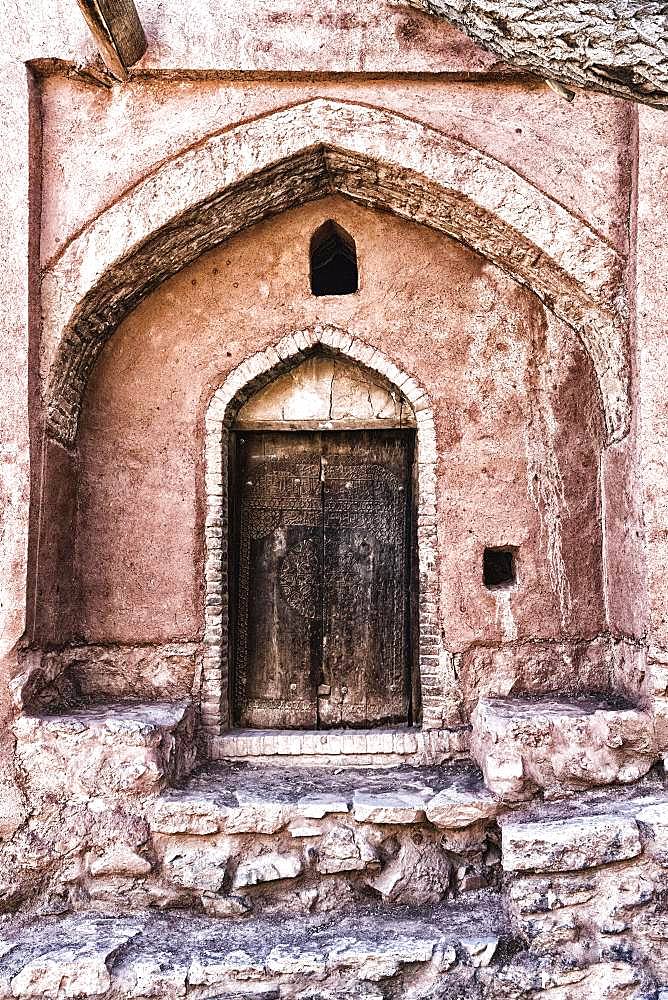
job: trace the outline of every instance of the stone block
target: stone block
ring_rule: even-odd
[[[551,877],[545,878],[530,875],[514,878],[509,888],[509,900],[519,914],[530,914],[545,913],[560,908],[580,906],[589,902],[597,895],[597,885],[595,877],[587,878],[579,875],[575,881],[568,878]]]
[[[442,829],[460,829],[482,820],[491,820],[498,814],[500,807],[499,800],[483,787],[463,788],[454,785],[441,791],[426,803],[425,812],[427,820],[435,826]]]
[[[498,937],[491,935],[483,935],[479,937],[470,937],[462,938],[460,942],[463,950],[467,955],[469,961],[474,968],[486,968],[490,963],[498,947],[499,941]]]
[[[627,783],[637,780],[649,770],[656,757],[654,730],[650,716],[636,709],[616,709],[602,702],[579,700],[570,701],[549,699],[485,699],[479,701],[472,717],[471,752],[483,771],[486,783],[492,792],[509,801],[519,801],[530,797],[540,788],[548,796],[560,795],[570,790],[615,783]]]
[[[437,844],[429,842],[417,844],[410,838],[403,842],[397,854],[385,864],[378,875],[367,880],[367,884],[380,893],[384,901],[407,905],[439,904],[447,895],[451,885],[452,866],[446,855]]]
[[[229,859],[229,851],[207,845],[207,848],[193,848],[177,846],[170,848],[165,855],[163,867],[166,878],[173,883],[183,888],[205,890],[217,893],[223,886]]]
[[[376,982],[396,975],[404,964],[430,961],[439,942],[437,937],[431,938],[427,936],[422,941],[398,935],[391,940],[371,942],[363,939],[351,942],[346,940],[330,951],[328,963],[331,968],[349,967],[354,969],[358,980]]]
[[[242,895],[221,896],[213,892],[203,892],[200,898],[203,910],[207,916],[226,919],[247,916],[252,912],[252,902],[248,896]]]
[[[356,821],[361,822],[380,824],[410,824],[423,821],[425,817],[425,795],[421,793],[402,792],[377,794],[365,792],[355,792],[353,799],[353,813]]]
[[[636,857],[642,852],[638,827],[634,819],[628,816],[606,815],[595,815],[549,821],[525,822],[505,822],[502,827],[502,865],[506,872],[560,872],[584,870]]]
[[[267,957],[266,966],[268,971],[280,975],[307,976],[311,979],[324,978],[327,966],[327,958],[326,954],[316,949],[279,945],[272,949]]]
[[[151,829],[159,833],[168,834],[186,833],[193,835],[206,835],[216,833],[222,830],[233,807],[220,802],[215,797],[184,790],[169,790],[161,795],[152,803],[149,815]]]
[[[317,869],[320,874],[331,874],[354,871],[363,871],[367,866],[367,861],[363,857],[359,846],[351,829],[341,826],[336,826],[331,829],[323,839],[317,851]]]
[[[34,796],[54,794],[64,799],[155,794],[168,783],[178,780],[190,771],[194,758],[194,713],[188,701],[173,703],[131,704],[117,703],[73,711],[65,715],[20,716],[14,723],[17,745],[17,756]]]
[[[637,812],[635,818],[646,830],[648,835],[646,849],[648,853],[663,865],[668,866],[668,801],[664,801],[645,806]]]
[[[149,874],[152,868],[151,862],[123,844],[113,846],[100,857],[94,860],[90,865],[90,872],[93,877],[97,877],[113,875],[131,878],[141,877]]]
[[[225,830],[230,834],[254,833],[263,834],[273,834],[286,827],[293,815],[293,808],[288,804],[269,801],[240,801],[238,808],[231,810],[227,818]],[[240,792],[238,798],[242,798]]]
[[[299,877],[303,870],[303,861],[298,854],[290,852],[280,854],[275,852],[270,852],[241,863],[238,867],[234,877],[233,885],[235,889],[243,888],[261,883]]]
[[[320,819],[329,814],[334,814],[339,813],[344,814],[349,812],[349,807],[348,803],[342,796],[328,793],[319,793],[300,797],[297,801],[297,810],[302,817],[316,819]]]

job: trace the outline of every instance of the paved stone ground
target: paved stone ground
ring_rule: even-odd
[[[250,798],[297,803],[303,796],[332,795],[345,801],[351,806],[356,792],[384,795],[407,793],[418,794],[427,800],[444,789],[454,787],[473,796],[485,792],[479,768],[465,762],[446,767],[413,767],[407,766],[375,769],[363,768],[292,768],[288,771],[284,768],[255,767],[251,764],[213,764],[205,766],[181,786],[189,791],[214,795],[221,803],[231,804]]]
[[[476,968],[489,967],[502,941],[510,943],[509,925],[496,895],[481,894],[467,904],[385,913],[369,908],[342,919],[337,917],[252,919],[241,924],[177,914],[111,918],[89,913],[31,923],[14,919],[0,923],[0,995],[4,997],[83,996],[175,996],[179,995],[329,997],[329,989],[350,989],[349,996],[386,996],[388,988],[417,986],[414,996],[429,996],[428,985],[451,971],[455,979],[473,980]]]

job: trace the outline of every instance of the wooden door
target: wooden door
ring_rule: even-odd
[[[322,494],[320,453],[318,437],[307,433],[247,433],[238,438],[238,475],[236,490],[239,500],[237,607],[235,638],[234,700],[238,724],[254,728],[315,728],[317,724],[317,690],[321,667],[322,635]]]
[[[409,438],[404,431],[359,431],[322,435],[323,477],[323,633],[322,686],[319,701],[319,720],[322,726],[365,726],[408,719],[409,710],[407,605],[408,595],[407,550],[410,469]]]
[[[310,432],[246,432],[238,438],[237,481],[235,491],[238,498],[237,584],[233,697],[238,725],[265,728],[361,727],[408,720],[410,709],[409,633],[408,627],[410,472],[412,457],[412,432],[395,431]]]

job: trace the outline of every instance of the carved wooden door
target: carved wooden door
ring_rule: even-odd
[[[269,728],[361,727],[409,718],[408,582],[411,433],[396,431],[315,432],[246,432],[238,438],[236,494],[238,498],[233,690],[236,723],[243,726]]]
[[[322,685],[319,700],[319,720],[322,726],[363,726],[408,719],[408,697],[407,601],[408,595],[407,555],[409,462],[408,439],[405,433],[390,431],[362,431],[322,435],[323,478],[323,636]]]

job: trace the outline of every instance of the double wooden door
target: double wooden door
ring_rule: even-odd
[[[257,728],[298,728],[361,727],[408,720],[410,711],[409,610],[412,431],[370,431],[336,432],[247,432],[236,435],[236,482],[232,483],[236,504],[233,576],[232,695],[236,725]]]

